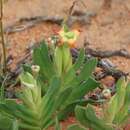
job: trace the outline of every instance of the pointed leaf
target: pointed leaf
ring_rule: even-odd
[[[84,128],[82,127],[77,124],[72,124],[74,125],[69,126],[67,130],[88,130],[90,129]]]
[[[64,90],[57,96],[55,103],[56,101],[56,106],[55,104],[56,109],[60,109],[63,105],[64,107],[64,105],[68,99],[72,91],[72,88],[68,88]]]
[[[92,59],[90,60],[85,64],[78,77],[78,81],[80,82],[84,80],[86,80],[91,76],[93,71],[94,71],[97,64],[97,59]]]
[[[62,58],[62,47],[56,47],[54,55],[54,59],[57,73],[58,73],[58,76],[61,76],[62,72],[63,59]]]
[[[96,128],[98,130],[113,130],[112,127],[111,127],[107,125],[106,125],[105,121],[100,119],[96,116],[95,112],[92,107],[91,105],[87,105],[86,112],[85,110],[86,117],[91,123],[90,122],[89,127],[93,128],[92,129]],[[94,126],[91,125],[92,123],[93,125]]]
[[[29,73],[27,72],[25,72],[21,74],[20,77],[21,83],[26,86],[30,88],[32,88],[36,86],[36,81],[33,76]]]
[[[71,95],[69,96],[68,103],[71,103],[76,100],[79,99],[84,98],[82,97],[86,95],[84,94],[86,94],[94,89],[99,86],[99,83],[94,80],[95,79],[89,78],[87,82],[86,80],[86,82],[81,84],[82,85],[76,86],[73,87]]]
[[[75,111],[75,115],[77,119],[80,123],[82,125],[87,128],[88,128],[89,124],[90,123],[92,122],[88,122],[90,121],[86,118],[85,111],[86,111],[84,107],[78,106],[76,106]]]
[[[41,66],[40,67],[40,73],[45,76],[46,76],[47,79],[50,79],[55,73],[54,67],[51,60],[49,56],[47,44],[46,44],[44,40],[41,44],[42,45],[38,48],[35,48],[33,54],[33,60],[34,64]]]
[[[85,58],[85,53],[84,49],[81,49],[75,64],[74,63],[73,67],[77,72],[78,68],[79,70],[82,65]]]

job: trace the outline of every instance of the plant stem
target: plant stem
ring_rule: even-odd
[[[5,83],[7,80],[9,75],[8,74],[5,76],[0,89],[0,102],[3,102],[4,100],[5,95],[4,97],[4,95]]]
[[[3,0],[0,0],[0,16],[1,14],[0,19],[0,29],[1,37],[1,41],[3,53],[3,72],[6,72],[7,65],[6,62],[6,50],[4,37],[3,24]]]

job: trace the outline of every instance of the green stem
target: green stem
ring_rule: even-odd
[[[0,16],[1,14],[0,19],[0,27],[1,37],[1,41],[3,53],[3,72],[6,72],[7,67],[6,60],[6,50],[4,37],[3,24],[3,0],[0,0]]]
[[[0,88],[0,101],[3,102],[4,100],[4,96],[5,98],[4,93],[5,83],[8,77],[8,75],[6,75],[4,79]]]

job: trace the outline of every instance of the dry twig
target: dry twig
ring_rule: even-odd
[[[114,56],[119,56],[124,57],[130,59],[130,55],[127,50],[123,49],[112,51],[100,51],[89,48],[86,48],[86,54],[87,54],[91,55],[95,57],[106,58]]]
[[[23,31],[25,30],[33,27],[40,23],[44,22],[48,22],[57,23],[55,24],[61,25],[64,20],[64,17],[58,16],[38,16],[34,17],[28,18],[23,18],[21,19],[17,22],[11,25],[6,27],[4,30],[5,33],[10,34],[8,33],[13,33]],[[66,22],[66,23],[68,26],[72,26],[74,24],[72,23],[78,22],[82,24],[90,24],[91,18],[92,16],[96,16],[95,15],[94,13],[90,13],[88,14],[84,14],[80,16],[70,16]],[[17,25],[17,23],[20,23],[20,25]]]
[[[3,55],[3,73],[6,72],[7,65],[6,62],[6,50],[4,36],[3,23],[3,0],[0,0],[0,30],[1,40]]]

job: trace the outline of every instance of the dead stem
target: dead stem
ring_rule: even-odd
[[[6,72],[7,65],[6,64],[6,50],[4,38],[3,24],[3,0],[0,0],[0,15],[1,13],[0,20],[0,27],[1,37],[1,41],[3,53],[3,72]]]

